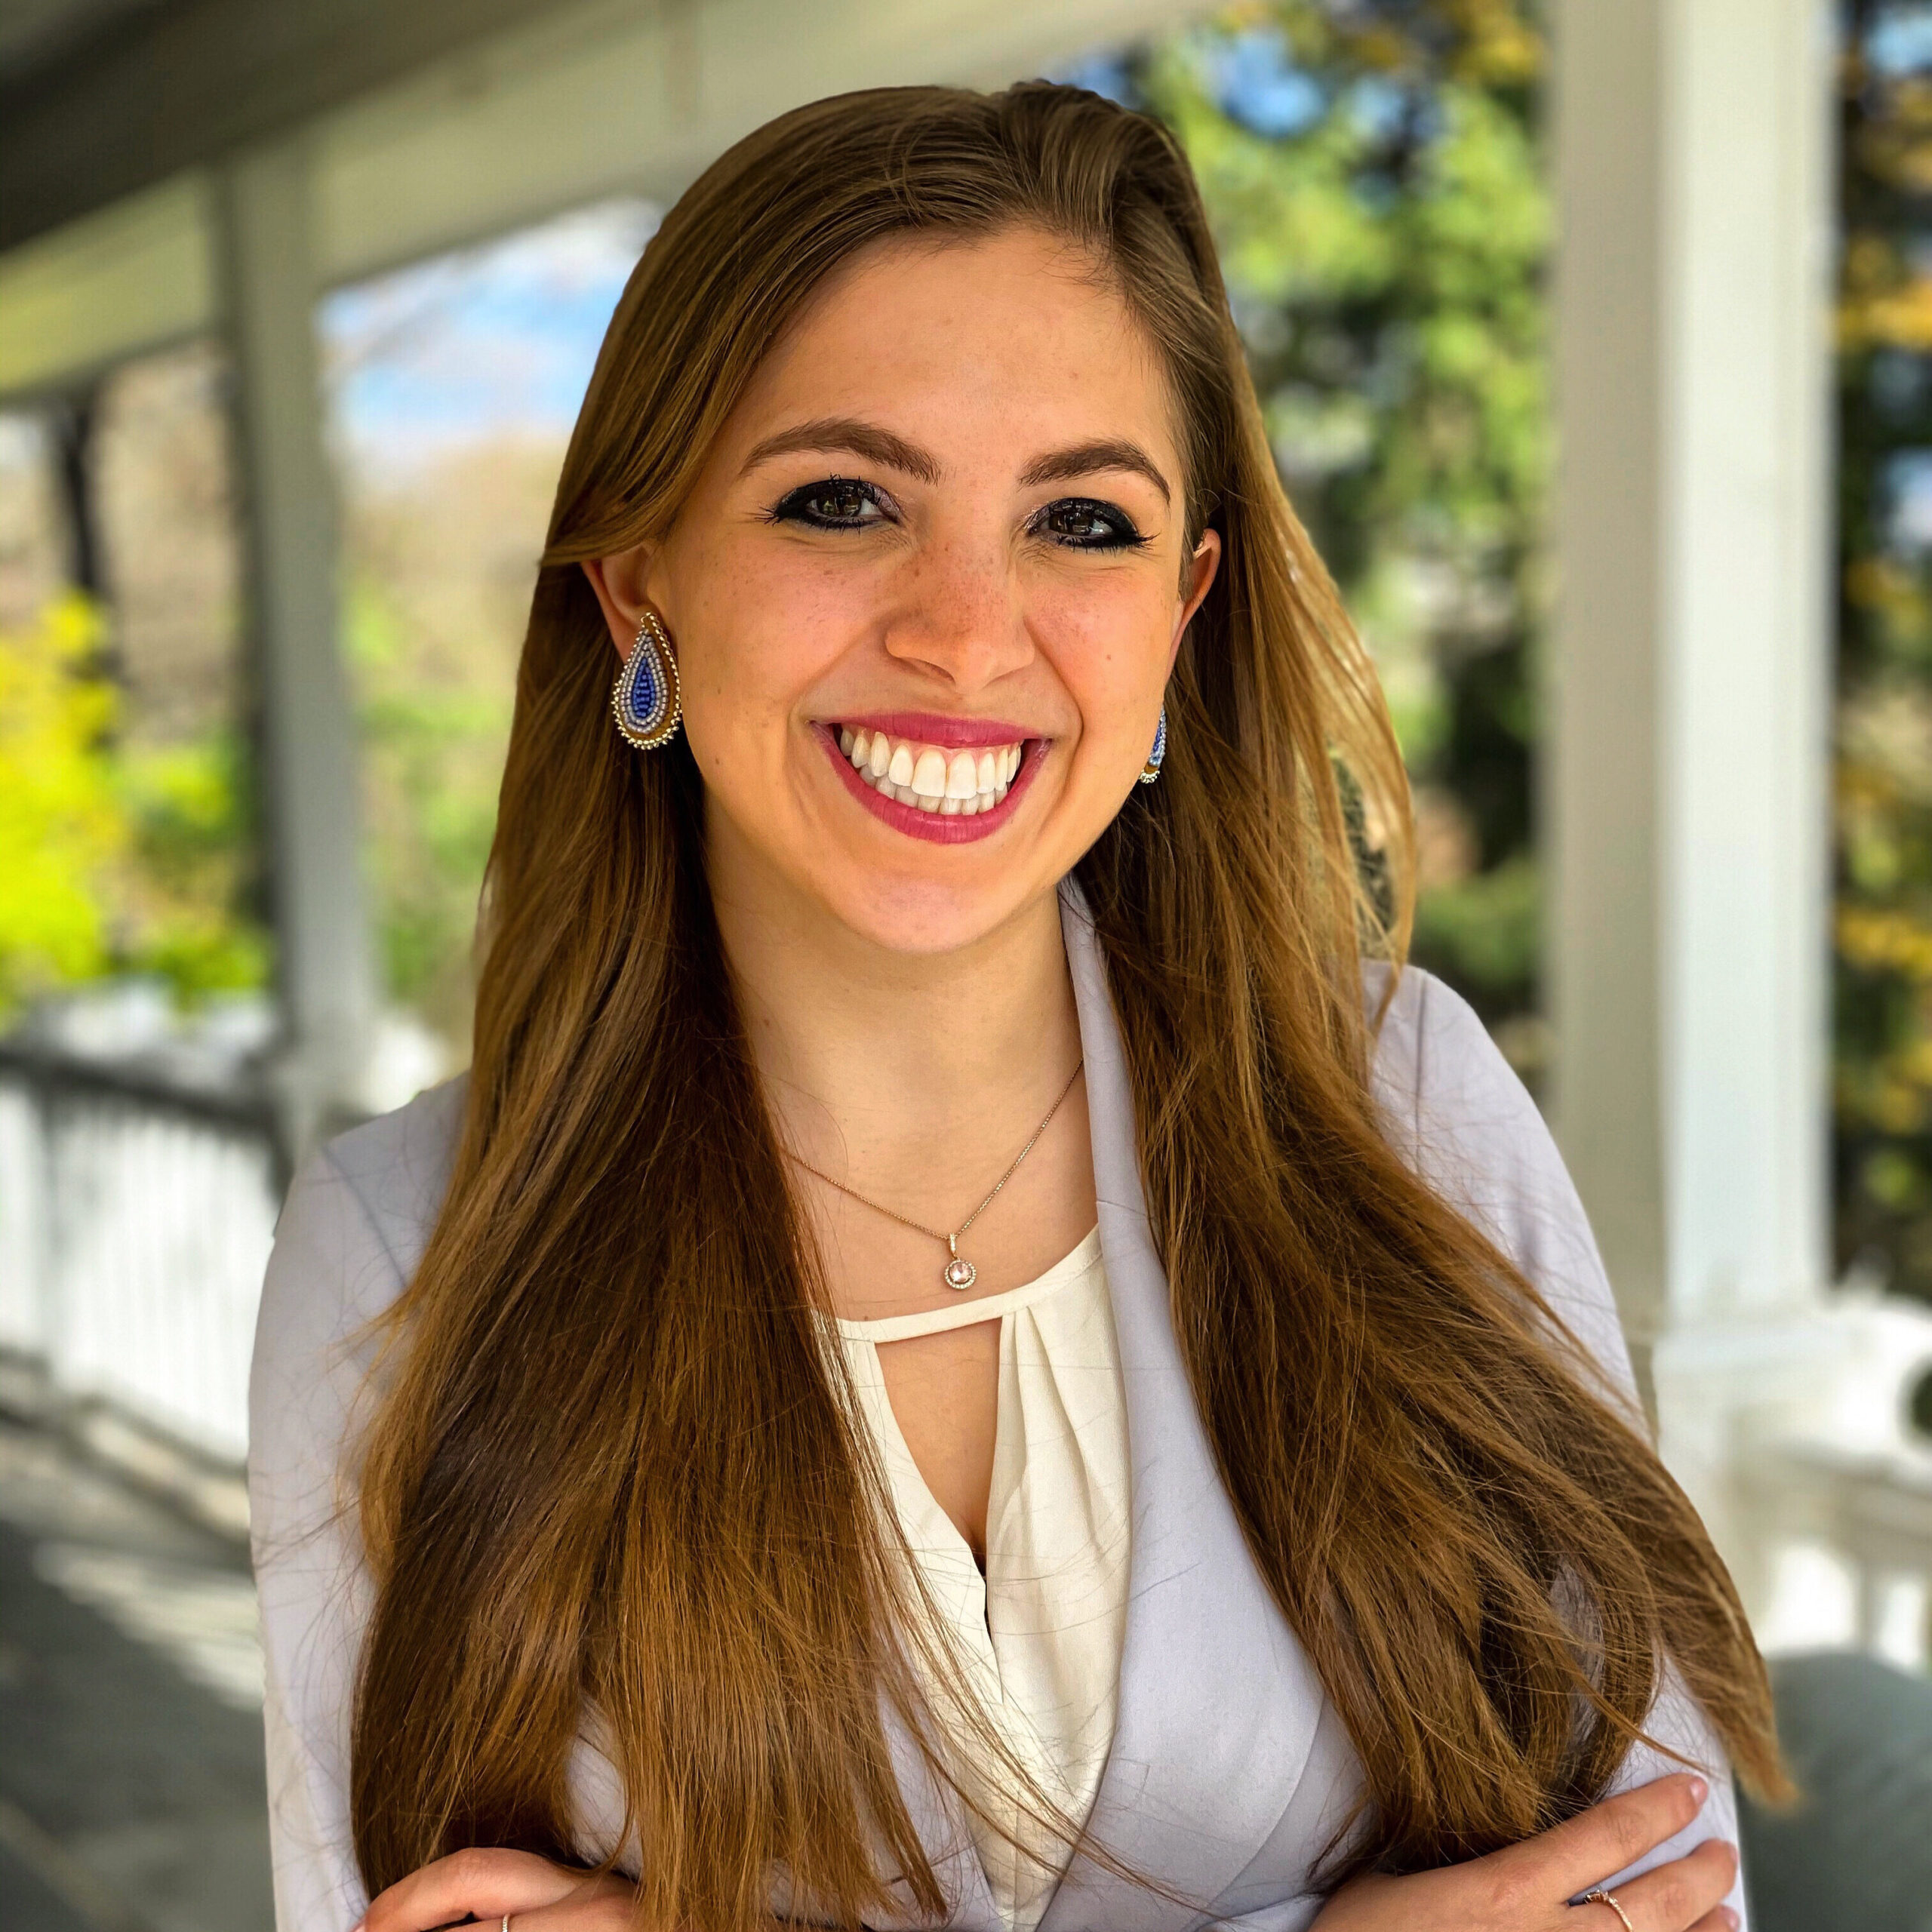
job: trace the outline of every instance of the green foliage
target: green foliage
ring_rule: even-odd
[[[374,820],[365,856],[371,870],[386,990],[398,1004],[428,1017],[458,1041],[466,1029],[469,956],[480,885],[494,831],[497,789],[509,719],[510,690],[491,675],[494,659],[459,678],[439,678],[426,659],[423,629],[400,612],[381,575],[366,568],[351,579],[345,636],[358,701],[365,798]]]
[[[1835,873],[1834,1088],[1838,1255],[1889,1277],[1894,1286],[1932,1299],[1932,557],[1924,521],[1932,475],[1932,75],[1883,70],[1868,58],[1868,38],[1882,11],[1867,2],[1849,8],[1841,88],[1842,254],[1840,265],[1838,379],[1839,430],[1838,721],[1834,823]]]
[[[109,964],[109,940],[100,887],[129,844],[129,828],[115,789],[106,738],[115,715],[116,693],[100,671],[99,617],[85,599],[72,593],[49,603],[32,625],[0,634],[0,1019],[38,992],[98,976]]]
[[[242,854],[247,848],[245,776],[236,746],[225,739],[158,749],[128,742],[120,694],[107,669],[100,614],[82,594],[70,591],[49,602],[32,624],[0,634],[0,1020],[34,996],[122,971],[161,977],[185,1003],[211,992],[257,987],[267,977],[267,945],[260,928],[237,909]]]
[[[1509,984],[1526,958],[1534,958],[1540,946],[1542,904],[1540,871],[1533,857],[1526,853],[1514,856],[1489,870],[1472,875],[1452,890],[1438,890],[1420,895],[1417,912],[1415,942],[1417,954],[1459,961],[1467,979],[1478,985]]]
[[[1535,13],[1521,0],[1373,0],[1346,8],[1278,0],[1238,8],[1156,43],[1131,67],[1132,86],[1180,134],[1201,180],[1278,462],[1297,506],[1335,572],[1378,660],[1417,790],[1425,837],[1416,957],[1458,985],[1494,1022],[1534,1006],[1540,952],[1531,814],[1534,643],[1543,607],[1540,570],[1549,448],[1545,279],[1552,220],[1537,130],[1545,51]]]
[[[184,1004],[209,994],[260,988],[269,979],[269,949],[266,933],[245,908],[254,851],[251,768],[237,734],[222,729],[191,743],[153,746],[124,743],[115,758],[116,786],[131,827],[131,854],[122,885],[128,966],[168,981]]]

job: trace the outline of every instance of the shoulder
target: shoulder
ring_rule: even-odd
[[[462,1127],[469,1076],[463,1075],[423,1093],[405,1106],[365,1123],[325,1143],[316,1160],[316,1183],[352,1202],[405,1279],[414,1270],[442,1203]]]
[[[414,1272],[441,1206],[461,1127],[466,1075],[429,1090],[401,1109],[365,1123],[328,1142],[302,1163],[292,1180],[279,1217],[265,1287],[261,1321],[265,1330],[280,1323],[309,1327],[320,1322],[339,1331],[343,1321],[363,1322],[380,1312]]]
[[[1453,1152],[1466,1152],[1471,1134],[1483,1137],[1490,1157],[1540,1153],[1549,1140],[1537,1106],[1469,1004],[1445,983],[1417,967],[1405,967],[1398,976],[1386,962],[1370,962],[1364,969],[1365,1005],[1371,1023],[1377,1023],[1372,1079],[1388,1131],[1418,1166],[1438,1169]]]
[[[1372,962],[1364,968],[1364,1004],[1376,1032],[1371,1079],[1386,1133],[1408,1161],[1439,1189],[1454,1193],[1477,1185],[1492,1192],[1499,1186],[1548,1183],[1563,1171],[1537,1106],[1469,1004],[1444,982],[1418,968],[1405,967],[1397,977],[1386,963]]]
[[[400,1293],[415,1269],[442,1202],[460,1129],[466,1081],[462,1078],[429,1091],[405,1106],[335,1138],[312,1153],[296,1171],[278,1221],[258,1315],[251,1388],[251,1462],[260,1477],[276,1461],[303,1460],[321,1448],[320,1437],[338,1438],[372,1353],[368,1331]]]
[[[1529,1279],[1592,1357],[1609,1383],[1626,1392],[1633,1388],[1627,1349],[1612,1295],[1586,1212],[1540,1111],[1469,1004],[1441,980],[1413,966],[1402,970],[1389,992],[1391,968],[1374,963],[1364,970],[1364,995],[1371,1023],[1380,1010],[1372,1078],[1389,1140],[1430,1188],[1487,1234]]]
[[[353,1503],[349,1449],[362,1425],[381,1339],[379,1321],[413,1274],[441,1206],[460,1130],[466,1088],[460,1080],[429,1091],[405,1107],[331,1140],[301,1163],[285,1201],[264,1282],[251,1380],[250,1524],[264,1663],[266,1767],[278,1918],[284,1925],[346,1925],[367,1904],[349,1847],[349,1724],[361,1638],[372,1599]]]

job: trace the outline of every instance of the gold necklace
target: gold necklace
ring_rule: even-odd
[[[998,1195],[1032,1149],[1069,1094],[1084,1066],[1084,1057],[1076,1066],[1054,1105],[985,1198],[954,1231],[949,1233],[928,1228],[891,1210],[827,1174],[789,1149],[786,1150],[794,1163],[829,1186],[888,1219],[946,1244],[951,1258],[941,1272],[946,1286],[961,1293],[972,1287],[977,1277],[974,1263],[958,1254],[957,1242]]]

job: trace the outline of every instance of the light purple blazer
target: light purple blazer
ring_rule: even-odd
[[[1299,1932],[1320,1909],[1309,1871],[1358,1789],[1359,1764],[1310,1663],[1257,1574],[1224,1491],[1178,1352],[1139,1180],[1130,1088],[1098,945],[1071,891],[1062,905],[1085,1057],[1099,1222],[1128,1402],[1134,1500],[1131,1580],[1115,1737],[1091,1820],[1100,1841],[1203,1909],[1195,1912],[1077,1860],[1050,1903],[1039,1932],[1186,1932],[1214,1920],[1262,1932]],[[347,1779],[349,1700],[370,1595],[352,1524],[340,1515],[337,1463],[368,1364],[357,1334],[398,1294],[418,1261],[444,1192],[460,1121],[461,1084],[454,1082],[331,1143],[297,1174],[279,1223],[261,1306],[251,1391],[251,1494],[267,1672],[266,1727],[278,1932],[350,1932],[367,1903],[349,1846]],[[1613,1396],[1635,1404],[1634,1384],[1611,1294],[1580,1204],[1535,1106],[1465,1003],[1436,980],[1414,970],[1404,974],[1380,1032],[1375,1074],[1391,1137],[1430,1183],[1498,1240],[1588,1348]],[[1001,1921],[970,1834],[899,1737],[902,1789],[953,1904],[947,1922],[958,1932],[1001,1932]],[[1702,1712],[1668,1681],[1649,1727],[1712,1774],[1712,1795],[1696,1824],[1643,1863],[1654,1865],[1710,1836],[1737,1837],[1728,1767]],[[622,1813],[609,1765],[586,1740],[573,1766],[579,1826],[586,1854],[601,1855]],[[1654,1751],[1635,1750],[1618,1777],[1623,1789],[1678,1768]]]

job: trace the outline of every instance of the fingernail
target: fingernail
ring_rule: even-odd
[[[1701,1806],[1707,1798],[1709,1788],[1706,1781],[1701,1777],[1692,1777],[1689,1788],[1694,1804]]]
[[[1737,1912],[1727,1906],[1720,1906],[1718,1909],[1720,1916],[1730,1932],[1737,1932],[1740,1922]]]

